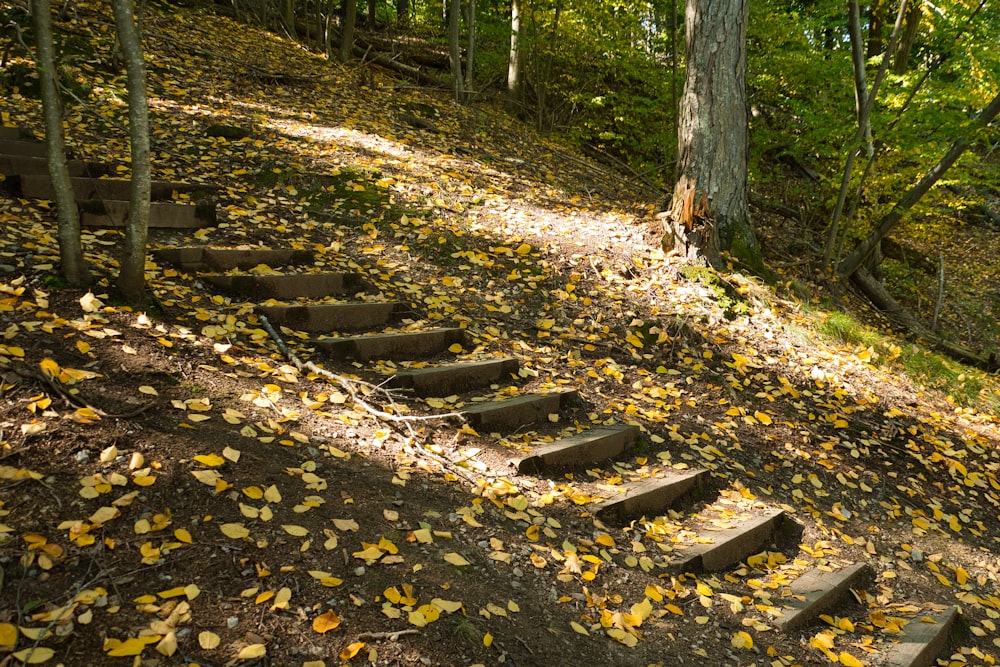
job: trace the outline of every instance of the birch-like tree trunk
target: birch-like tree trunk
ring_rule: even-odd
[[[57,214],[61,272],[65,280],[72,286],[84,286],[92,280],[83,256],[79,213],[75,200],[66,160],[61,100],[56,75],[50,4],[49,0],[32,0],[31,4],[36,45],[38,71],[43,110],[48,169],[54,192]]]
[[[748,0],[688,0],[685,19],[686,41],[686,79],[680,106],[678,129],[678,175],[670,208],[664,220],[667,233],[664,243],[692,261],[706,261],[713,266],[722,267],[721,252],[727,251],[756,271],[763,268],[758,245],[750,224],[748,201],[748,129],[746,99],[746,32],[748,17]]]
[[[143,305],[146,298],[145,266],[149,219],[151,182],[150,169],[149,126],[145,71],[142,48],[133,13],[131,0],[112,0],[117,35],[127,72],[129,130],[131,151],[131,186],[128,218],[125,230],[125,240],[117,286],[121,295],[127,303],[138,306]]]
[[[522,105],[522,61],[519,42],[520,38],[520,0],[511,0],[511,32],[507,84],[506,107],[509,114],[520,114]]]

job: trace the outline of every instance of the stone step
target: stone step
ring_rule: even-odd
[[[615,425],[594,428],[534,449],[531,455],[516,461],[518,472],[524,474],[531,474],[554,468],[580,466],[619,456],[635,442],[640,432],[638,427],[631,425]]]
[[[668,471],[663,477],[647,479],[633,484],[625,485],[625,491],[596,505],[595,513],[599,518],[615,521],[623,521],[631,517],[653,514],[660,514],[682,497],[701,487],[709,474],[707,470],[697,469],[684,471]]]
[[[48,161],[45,157],[0,155],[0,174],[6,175],[9,179],[14,176],[37,175],[48,175]],[[68,160],[67,165],[70,176],[94,178],[107,174],[107,168],[103,165],[75,160]]]
[[[167,229],[197,229],[216,225],[215,206],[208,204],[189,204],[170,202],[154,202],[150,203],[149,227]],[[87,227],[124,227],[128,218],[129,201],[101,200],[91,200],[79,203],[81,225]]]
[[[156,249],[152,253],[160,260],[173,264],[184,272],[244,270],[251,269],[261,265],[272,267],[299,265],[311,265],[316,260],[313,252],[305,250],[283,249],[243,248],[239,247],[227,248],[220,248],[200,246],[185,246]]]
[[[257,312],[264,315],[276,326],[285,326],[295,330],[317,333],[373,329],[386,326],[394,317],[409,310],[408,304],[397,302],[350,302],[352,303],[278,305],[257,307]]]
[[[389,381],[388,386],[395,388],[412,390],[415,395],[443,397],[486,386],[507,379],[518,371],[519,363],[515,358],[499,358],[480,361],[462,362],[432,367],[402,371],[398,373]]]
[[[484,402],[462,410],[462,413],[473,427],[489,430],[504,428],[516,428],[539,421],[546,420],[550,414],[557,414],[578,396],[576,390],[564,390],[543,394],[532,393],[504,400]]]
[[[434,356],[447,350],[451,345],[458,344],[462,345],[466,342],[465,331],[460,328],[443,328],[423,331],[403,332],[393,332],[367,336],[318,338],[312,342],[334,360],[341,361],[350,359],[359,361],[382,360],[410,360]]]
[[[782,616],[775,621],[775,625],[783,632],[794,632],[808,625],[819,616],[840,604],[852,588],[861,588],[865,580],[872,576],[871,568],[865,563],[859,563],[833,572],[813,568],[800,576],[791,584],[790,591],[793,597],[782,599]]]
[[[127,179],[72,177],[71,181],[75,200],[79,201],[94,200],[114,200],[129,201],[131,194],[131,181]],[[193,194],[195,199],[205,199],[214,195],[214,188],[204,185],[158,181],[152,181],[150,196],[151,201],[172,201],[175,194]],[[15,180],[20,190],[20,195],[26,198],[54,200],[54,192],[50,176],[46,172],[41,174],[26,174]]]
[[[5,155],[39,157],[46,157],[47,155],[45,144],[41,142],[29,139],[0,139],[0,154]]]
[[[356,273],[313,273],[315,274],[233,275],[212,274],[203,276],[203,279],[221,290],[234,295],[251,297],[257,299],[294,300],[298,298],[320,298],[339,295],[354,294],[364,289],[360,275]]]
[[[958,607],[952,607],[946,611],[928,616],[936,621],[932,623],[921,622],[920,618],[912,619],[905,627],[902,637],[883,652],[884,663],[880,663],[887,667],[929,667],[935,664],[948,643],[954,623],[958,616]]]
[[[704,537],[712,538],[712,542],[696,544],[678,554],[679,558],[671,562],[670,569],[679,572],[718,571],[740,562],[748,556],[760,550],[777,531],[786,518],[783,510],[772,509],[761,515],[729,529],[703,533]]]

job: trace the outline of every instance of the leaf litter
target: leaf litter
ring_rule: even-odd
[[[726,664],[790,665],[821,658],[847,665],[875,664],[884,643],[949,604],[959,604],[972,631],[954,651],[958,663],[994,663],[1000,607],[994,551],[999,493],[996,418],[917,392],[892,371],[893,352],[841,347],[802,335],[812,320],[799,303],[737,275],[729,280],[741,299],[722,298],[710,281],[679,271],[651,238],[641,193],[596,181],[553,142],[505,121],[453,107],[427,94],[357,84],[358,69],[334,67],[288,43],[205,13],[149,8],[144,27],[157,64],[150,70],[154,134],[161,142],[153,177],[218,185],[220,225],[191,234],[165,233],[153,241],[313,250],[316,270],[353,269],[374,287],[360,298],[404,300],[416,307],[404,330],[452,321],[466,326],[472,345],[451,351],[468,360],[509,354],[522,362],[518,377],[492,387],[490,399],[529,389],[576,388],[584,397],[580,407],[515,433],[480,433],[469,426],[428,422],[410,431],[374,421],[340,390],[282,360],[248,302],[212,293],[199,279],[152,259],[148,276],[163,313],[136,313],[112,304],[107,275],[85,295],[50,289],[43,279],[58,263],[52,210],[42,202],[0,199],[6,271],[1,283],[3,420],[0,471],[0,650],[28,664],[125,660],[236,663],[266,659],[273,664],[522,663],[681,664],[709,657]],[[808,629],[805,642],[778,634],[773,624],[791,582],[809,567],[832,568],[862,560],[872,564],[876,582],[852,606]],[[671,558],[769,506],[784,507],[804,528],[797,545],[765,549],[721,574],[670,573]],[[707,468],[720,495],[695,515],[690,507],[611,526],[595,518],[592,508],[630,482],[695,467]],[[590,425],[632,422],[643,431],[640,449],[615,462],[533,478],[512,473],[509,459]],[[127,177],[121,78],[80,60],[72,66],[95,84],[90,108],[71,112],[68,139],[79,156],[109,162]],[[433,137],[395,121],[394,111],[413,100],[448,108]],[[99,7],[83,3],[65,27],[88,35],[96,54],[113,48]],[[119,232],[95,229],[84,233],[88,261],[112,268]],[[3,123],[38,127],[38,103],[15,92],[0,103]],[[397,411],[452,411],[485,396],[439,396],[382,407]],[[283,86],[257,80],[254,73],[284,68],[316,77],[309,85]],[[204,135],[215,121],[246,125],[252,136],[238,142]],[[426,362],[385,362],[375,371],[388,375]],[[287,340],[309,353],[306,335],[283,329]],[[349,365],[338,370],[362,379],[367,370]]]

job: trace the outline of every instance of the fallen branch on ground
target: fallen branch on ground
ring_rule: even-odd
[[[461,413],[453,412],[440,414],[415,416],[395,414],[381,410],[371,405],[361,398],[356,387],[363,387],[376,392],[380,392],[394,405],[393,395],[383,386],[349,378],[331,372],[318,366],[314,362],[301,360],[295,353],[291,351],[266,317],[262,315],[258,315],[262,325],[277,345],[282,355],[301,371],[308,371],[335,383],[347,392],[356,405],[372,416],[388,421],[395,422],[408,423],[449,418],[457,418],[464,422],[466,417]]]

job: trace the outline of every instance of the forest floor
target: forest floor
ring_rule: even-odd
[[[526,387],[576,387],[582,406],[536,430],[482,434],[447,419],[407,423],[377,420],[320,376],[302,374],[279,353],[249,304],[218,296],[195,277],[153,261],[147,275],[158,305],[143,313],[115,304],[112,293],[120,231],[89,230],[83,240],[97,279],[92,291],[61,288],[51,279],[59,258],[52,206],[0,194],[0,364],[0,665],[23,660],[66,664],[689,665],[745,665],[880,664],[879,648],[904,622],[958,604],[965,632],[952,650],[954,664],[993,664],[1000,647],[997,542],[1000,537],[1000,427],[996,416],[914,384],[899,361],[910,343],[887,334],[872,346],[820,335],[831,317],[793,275],[777,288],[737,273],[725,278],[684,268],[659,249],[653,195],[487,108],[455,106],[441,93],[412,89],[371,65],[336,66],[288,42],[208,13],[148,4],[144,21],[154,138],[154,178],[218,186],[219,225],[191,234],[156,232],[150,245],[197,244],[308,248],[324,267],[360,271],[381,297],[421,304],[422,318],[409,325],[462,322],[478,352],[518,357]],[[613,487],[663,468],[709,468],[719,524],[767,506],[784,508],[802,534],[718,575],[665,574],[654,563],[665,546],[690,538],[684,529],[655,540],[654,521],[606,526],[590,511]],[[90,102],[71,111],[67,138],[74,153],[128,175],[123,76],[109,69],[113,40],[103,5],[81,2],[60,26],[76,55],[67,62]],[[811,565],[832,567],[861,560],[872,565],[875,582],[846,616],[789,636],[772,624],[784,581]],[[628,460],[547,477],[518,475],[508,461],[557,435],[611,420],[638,424],[644,435]],[[27,77],[0,100],[3,124],[39,129],[40,111]],[[411,401],[415,414],[461,408],[462,396]],[[763,218],[757,223],[773,248],[789,223]],[[210,137],[205,130],[220,123],[247,129],[244,139]],[[993,381],[970,372],[987,404],[998,396]],[[684,527],[683,507],[659,523]],[[305,357],[309,343],[285,332]]]

